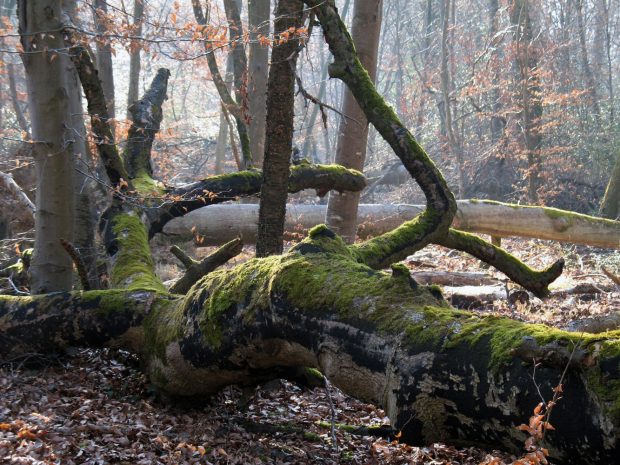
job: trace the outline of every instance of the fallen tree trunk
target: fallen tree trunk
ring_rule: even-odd
[[[7,360],[26,352],[47,353],[67,345],[114,346],[138,352],[153,383],[171,395],[185,397],[211,394],[231,383],[250,385],[282,374],[286,367],[305,366],[319,368],[332,382],[354,396],[383,407],[406,443],[417,444],[443,440],[454,444],[499,445],[518,452],[526,436],[514,427],[526,421],[540,400],[538,390],[548,398],[568,365],[562,396],[550,420],[557,430],[547,434],[543,443],[557,463],[612,463],[619,451],[620,409],[616,406],[620,393],[620,331],[603,335],[577,334],[492,316],[481,316],[448,308],[437,290],[417,285],[404,274],[374,271],[354,258],[351,247],[322,226],[285,255],[251,260],[235,268],[210,273],[184,297],[137,289],[56,294],[28,298],[0,297],[0,356]],[[536,385],[532,380],[533,362],[541,363],[536,372]],[[143,274],[132,278],[143,281]]]
[[[493,265],[537,295],[544,295],[563,267],[561,260],[541,272],[531,269],[501,249],[465,233],[450,228],[457,205],[440,172],[376,90],[362,67],[333,0],[304,0],[316,14],[335,59],[329,75],[341,78],[351,89],[368,118],[386,140],[425,193],[428,207],[418,217],[379,237],[349,247],[325,226],[312,229],[308,238],[283,255],[251,260],[234,268],[211,272],[191,287],[185,296],[168,293],[157,275],[147,237],[172,218],[204,203],[236,195],[232,185],[244,194],[255,189],[256,172],[237,173],[225,191],[208,187],[228,180],[220,177],[171,190],[151,179],[148,157],[129,149],[126,154],[132,161],[121,158],[114,144],[99,148],[115,196],[103,219],[106,248],[110,255],[112,290],[52,294],[23,297],[0,296],[0,358],[7,361],[33,352],[44,353],[76,345],[123,347],[138,353],[153,384],[175,397],[205,396],[229,384],[249,385],[283,375],[290,367],[316,367],[349,394],[383,406],[405,441],[416,444],[440,440],[460,444],[493,445],[521,451],[525,435],[513,426],[527,421],[538,401],[564,378],[563,399],[553,412],[557,430],[543,440],[553,457],[566,463],[611,463],[619,451],[620,333],[611,331],[603,336],[576,334],[491,316],[483,317],[449,308],[436,288],[417,285],[404,265],[392,265],[392,274],[379,271],[433,242],[466,251]],[[84,85],[90,109],[99,108],[106,115],[105,103],[94,106],[100,93],[96,83],[88,82],[89,54],[80,52],[73,60],[83,64]],[[101,118],[97,131],[102,144],[109,130],[107,118]],[[161,113],[156,107],[139,118],[156,129],[157,121],[144,119]],[[531,381],[533,367],[539,365],[535,384]],[[127,163],[131,164],[134,175],[127,180]]]
[[[543,239],[602,247],[620,249],[620,222],[585,215],[573,212],[544,207],[522,206],[489,201],[463,200],[457,201],[458,209],[451,227],[461,230],[501,237],[514,236]],[[245,204],[204,207],[170,222],[164,228],[164,234],[186,237],[192,237],[191,230],[194,226],[206,245],[218,245],[241,235],[246,243],[255,241],[258,218],[258,206]],[[420,205],[360,204],[358,215],[358,237],[365,238],[385,233],[416,217],[425,207]],[[312,227],[325,222],[326,205],[304,205],[288,204],[285,230],[290,233],[305,233]]]

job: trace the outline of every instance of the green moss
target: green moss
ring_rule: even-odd
[[[419,215],[413,219],[404,223],[397,228],[391,231],[351,247],[352,252],[360,262],[365,263],[372,268],[380,268],[401,260],[423,247],[427,244],[419,241],[438,223],[440,214],[431,208],[427,208],[423,214]]]
[[[249,188],[255,184],[256,180],[260,180],[262,177],[262,172],[258,170],[254,169],[248,169],[242,171],[227,173],[209,177],[209,181],[220,183],[228,183],[235,179],[236,183],[240,181],[245,181],[246,186]]]
[[[174,300],[165,300],[155,300],[149,312],[144,321],[143,325],[145,336],[145,354],[156,355],[164,364],[166,361],[166,349],[169,344],[182,338],[185,329],[183,315],[183,309],[178,299]]]
[[[163,293],[167,292],[162,282],[156,275],[154,269],[154,264],[148,241],[146,229],[138,217],[128,213],[123,213],[116,216],[113,220],[113,232],[117,238],[118,252],[113,256],[112,279],[112,286],[132,290],[144,290]]]
[[[95,315],[100,316],[118,313],[135,313],[138,309],[129,304],[131,301],[127,299],[127,291],[123,289],[109,289],[105,290],[83,291],[79,293],[84,306],[96,306]]]
[[[132,185],[138,194],[140,194],[143,196],[156,196],[160,197],[164,195],[165,191],[165,187],[163,183],[155,180],[152,177],[145,173],[142,173],[137,176],[131,180]]]

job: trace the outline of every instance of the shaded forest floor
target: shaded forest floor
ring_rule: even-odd
[[[513,459],[496,451],[454,448],[448,445],[437,444],[424,448],[414,448],[389,438],[355,435],[337,427],[332,435],[330,422],[364,426],[387,424],[387,420],[381,410],[348,397],[333,387],[307,390],[283,381],[275,381],[246,392],[230,387],[201,406],[172,406],[157,397],[132,356],[124,352],[73,349],[63,358],[43,359],[45,369],[29,370],[21,360],[0,369],[0,464],[183,464],[187,463],[216,464],[340,464],[480,464],[497,457],[509,464]],[[616,271],[620,270],[620,253],[534,241],[506,240],[505,247],[534,267],[542,267],[563,255],[567,261],[567,270],[556,285],[563,288],[587,281],[602,288],[612,288],[611,292],[557,297],[543,301],[531,299],[526,302],[511,303],[506,299],[473,302],[472,310],[501,314],[528,321],[543,322],[561,327],[571,320],[620,310],[620,292],[599,269],[603,264]],[[495,274],[464,254],[430,246],[407,261],[412,270],[479,271]],[[158,265],[165,279],[175,274],[175,267],[166,260]],[[208,251],[199,249],[191,251],[201,256]],[[238,261],[252,255],[248,250]],[[525,417],[514,422],[528,422]]]

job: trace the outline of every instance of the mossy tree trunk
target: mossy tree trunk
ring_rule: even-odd
[[[599,335],[581,335],[491,316],[481,316],[448,308],[436,289],[418,286],[398,266],[390,273],[374,271],[356,258],[355,251],[323,226],[313,230],[308,238],[284,255],[251,260],[234,269],[211,272],[184,296],[165,294],[146,259],[142,274],[126,272],[130,260],[134,267],[137,247],[148,252],[145,233],[136,241],[140,220],[128,217],[117,223],[120,240],[113,282],[130,290],[97,291],[26,298],[5,297],[0,300],[1,355],[10,359],[26,351],[44,353],[58,349],[60,345],[112,345],[139,352],[151,381],[171,396],[206,396],[231,383],[248,385],[285,374],[290,367],[316,367],[345,392],[385,408],[395,427],[403,431],[402,440],[415,444],[444,441],[454,444],[475,444],[519,450],[526,437],[514,427],[528,419],[539,400],[538,389],[548,399],[568,363],[562,401],[555,407],[551,421],[557,431],[549,432],[544,443],[558,463],[611,463],[618,452],[620,331]],[[536,384],[532,381],[533,361],[541,364],[536,370]]]
[[[440,440],[458,444],[485,444],[519,450],[525,438],[514,426],[527,421],[541,394],[549,396],[567,367],[563,397],[552,413],[556,429],[544,441],[557,463],[612,463],[620,450],[618,442],[620,422],[620,330],[602,335],[580,335],[492,316],[481,316],[449,308],[436,288],[419,286],[402,266],[393,265],[391,273],[377,270],[432,241],[448,241],[448,245],[469,251],[508,270],[525,266],[499,249],[449,228],[455,209],[454,200],[436,168],[376,92],[354,54],[351,42],[331,0],[305,1],[317,14],[337,61],[335,70],[346,80],[370,120],[387,139],[426,192],[428,203],[426,213],[385,235],[351,247],[323,225],[312,230],[308,238],[282,255],[256,258],[234,268],[211,272],[195,284],[184,296],[168,293],[155,273],[148,241],[149,220],[129,188],[148,196],[167,190],[146,175],[130,180],[123,190],[119,179],[115,203],[107,213],[113,290],[53,294],[29,297],[0,297],[0,357],[8,361],[29,352],[45,353],[71,345],[124,347],[139,354],[154,385],[173,396],[204,396],[232,383],[251,385],[265,379],[282,376],[293,367],[316,367],[346,392],[384,407],[404,441],[417,444]],[[546,287],[550,272],[542,272],[537,286]],[[533,279],[538,275],[529,269],[518,279]],[[532,382],[533,363],[538,363],[536,384]],[[147,173],[146,165],[136,172]],[[110,169],[118,160],[105,164]]]

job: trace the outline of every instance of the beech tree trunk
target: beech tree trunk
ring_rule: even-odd
[[[264,154],[267,93],[269,47],[260,42],[261,37],[268,38],[270,31],[270,0],[248,0],[249,35],[250,39],[248,63],[248,112],[250,116],[249,133],[253,161],[255,166],[261,167]]]
[[[460,230],[499,237],[521,237],[542,239],[600,247],[620,249],[620,222],[584,215],[578,213],[550,208],[518,205],[487,201],[462,200],[457,202],[458,209],[451,226]],[[163,234],[188,238],[193,237],[192,227],[199,236],[203,245],[220,245],[240,235],[247,244],[256,240],[259,208],[255,205],[235,205],[211,206],[199,209],[185,216],[176,218],[163,227]],[[416,217],[424,210],[424,205],[370,204],[360,204],[358,212],[358,238],[364,239],[385,233]],[[323,222],[326,210],[326,205],[287,204],[285,230],[289,237],[305,233],[313,227]]]
[[[140,59],[141,44],[136,40],[131,41],[130,64],[129,82],[127,100],[127,118],[131,119],[130,107],[139,99],[139,90],[141,62]],[[142,27],[144,12],[144,0],[134,0],[133,19],[133,35],[138,37],[142,35]]]
[[[47,34],[41,31],[59,30],[61,24],[61,0],[45,0],[41,1],[21,0],[18,4],[19,28],[24,53],[22,59],[26,70],[29,108],[31,117],[35,164],[37,174],[35,248],[30,270],[33,293],[39,293],[70,290],[72,286],[72,264],[71,259],[60,244],[60,239],[73,241],[73,146],[71,142],[74,136],[70,133],[69,104],[65,63],[61,56],[64,45],[61,34]]]
[[[366,157],[366,152],[368,133],[368,122],[364,113],[351,92],[345,88],[342,111],[345,116],[341,117],[335,163],[354,169],[362,171]],[[382,0],[356,0],[354,5],[351,35],[361,62],[373,82],[375,81],[383,2]],[[328,226],[344,238],[346,242],[351,243],[355,240],[357,225],[357,215],[360,193],[344,192],[331,194],[329,198],[326,219]]]

